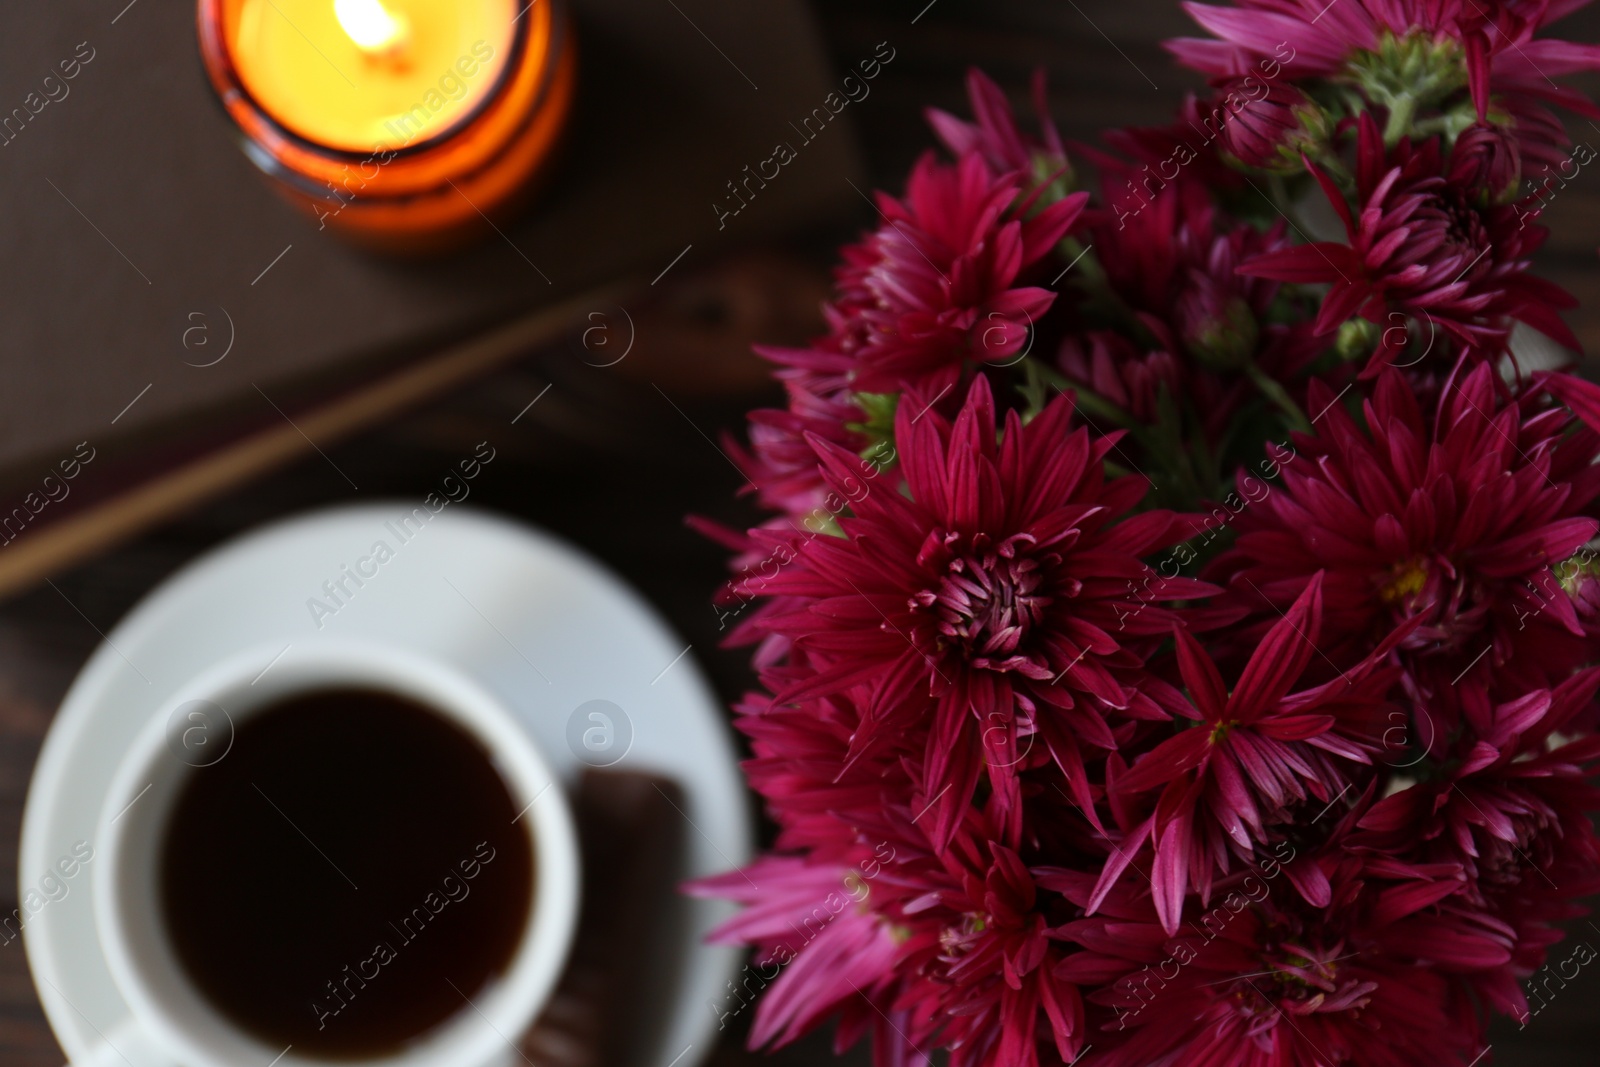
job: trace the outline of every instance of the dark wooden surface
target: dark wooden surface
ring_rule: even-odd
[[[749,338],[792,343],[813,332],[832,240],[849,234],[819,231],[775,258],[739,258],[708,272],[687,271],[628,309],[637,317],[638,347],[622,364],[603,370],[584,365],[577,321],[571,339],[329,454],[362,490],[358,493],[318,455],[119,550],[0,607],[0,910],[15,907],[17,825],[32,763],[59,698],[100,637],[151,587],[201,551],[257,523],[315,505],[419,494],[472,443],[491,436],[503,457],[476,482],[472,502],[527,518],[586,547],[616,568],[669,617],[728,699],[749,683],[741,653],[720,651],[707,593],[722,577],[723,554],[682,527],[684,513],[709,514],[737,524],[750,517],[734,496],[742,480],[713,442],[721,429],[739,426],[744,409],[772,395],[759,364],[742,353]],[[960,73],[971,63],[981,64],[1018,93],[1035,64],[1049,66],[1056,112],[1068,134],[1088,139],[1104,124],[1160,122],[1191,78],[1173,70],[1156,42],[1186,28],[1175,5],[1164,2],[938,0],[912,25],[927,1],[828,0],[818,7],[831,54],[841,70],[889,40],[899,56],[854,113],[875,183],[893,189],[927,140],[918,118],[923,105],[961,107]],[[1590,967],[1520,1034],[1514,1024],[1497,1029],[1490,1061],[1503,1065],[1591,1065],[1600,1035],[1600,976]],[[1573,321],[1592,351],[1600,349],[1600,180],[1584,172],[1546,216],[1557,232],[1545,257],[1546,269],[1586,302]],[[58,1067],[61,1056],[40,1013],[19,946],[0,947],[0,1066]],[[779,1054],[784,1066],[828,1062],[825,1036]],[[738,1045],[747,1012],[715,1055],[719,1067],[750,1062]],[[513,427],[510,420],[548,384],[550,392]],[[1596,19],[1572,36],[1594,41]],[[1600,130],[1573,131],[1599,145]]]

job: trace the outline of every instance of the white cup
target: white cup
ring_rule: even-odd
[[[95,840],[104,844],[94,877],[95,919],[106,961],[131,1014],[80,1067],[497,1067],[522,1060],[512,1045],[532,1023],[562,972],[578,915],[580,864],[573,824],[561,787],[527,734],[495,697],[460,672],[406,649],[364,642],[325,641],[303,649],[291,648],[263,674],[276,649],[254,649],[217,665],[180,690],[137,738],[113,778]],[[323,1059],[268,1045],[224,1017],[192,983],[171,946],[160,905],[158,853],[173,805],[185,783],[218,755],[188,758],[202,744],[232,743],[232,730],[263,709],[295,694],[333,687],[356,687],[388,692],[422,703],[476,737],[493,758],[532,835],[536,874],[531,913],[507,970],[456,1013],[397,1052],[365,1059]],[[175,734],[169,724],[179,708],[198,699],[221,707],[227,720],[200,724],[203,735]]]

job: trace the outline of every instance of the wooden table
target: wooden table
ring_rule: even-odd
[[[501,457],[475,484],[473,502],[534,521],[603,557],[667,615],[729,700],[750,683],[742,653],[718,651],[716,620],[707,596],[723,575],[723,553],[682,526],[688,512],[744,523],[751,515],[733,496],[742,481],[714,442],[721,429],[738,427],[748,406],[773,396],[760,365],[743,354],[749,339],[795,343],[818,329],[813,309],[825,290],[831,241],[848,234],[818,233],[779,256],[742,258],[705,273],[685,275],[637,307],[639,348],[615,369],[586,367],[572,337],[360,438],[263,480],[0,606],[0,910],[15,907],[17,837],[21,806],[36,752],[61,694],[97,642],[142,594],[196,554],[254,524],[315,505],[422,495],[439,471],[491,434]],[[961,109],[960,73],[980,63],[1020,96],[1027,74],[1038,63],[1050,67],[1056,111],[1067,134],[1088,139],[1104,123],[1159,123],[1192,78],[1173,71],[1156,42],[1187,27],[1175,4],[1105,0],[936,0],[912,23],[927,0],[826,0],[818,7],[836,64],[843,70],[887,39],[898,58],[856,113],[876,185],[897,189],[909,163],[928,143],[917,116],[925,104]],[[1590,967],[1521,1035],[1513,1024],[1496,1029],[1493,1062],[1500,1065],[1593,1063],[1600,976]],[[1545,258],[1546,270],[1586,302],[1573,321],[1592,350],[1600,350],[1600,275],[1594,256],[1600,233],[1600,177],[1564,192],[1546,218],[1557,231]],[[37,1004],[20,947],[0,947],[0,1063],[8,1067],[57,1067],[62,1059]],[[828,1063],[825,1037],[780,1053],[779,1064]],[[716,1053],[719,1066],[750,1062],[732,1037]],[[1578,39],[1594,40],[1600,21],[1589,17]],[[549,393],[513,426],[512,419],[549,385]],[[334,464],[362,488],[356,494]]]

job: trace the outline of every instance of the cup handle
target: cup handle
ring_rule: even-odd
[[[100,1045],[67,1067],[174,1067],[173,1062],[133,1018],[129,1017],[102,1034],[103,1039]]]

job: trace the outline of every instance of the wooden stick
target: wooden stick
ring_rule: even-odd
[[[303,413],[296,421],[253,434],[169,471],[56,523],[32,538],[19,538],[0,553],[0,598],[15,594],[232,488],[299,459],[314,448],[311,441],[332,444],[526,354],[555,337],[586,310],[615,300],[624,287],[601,289],[530,314],[384,377],[373,385]]]

